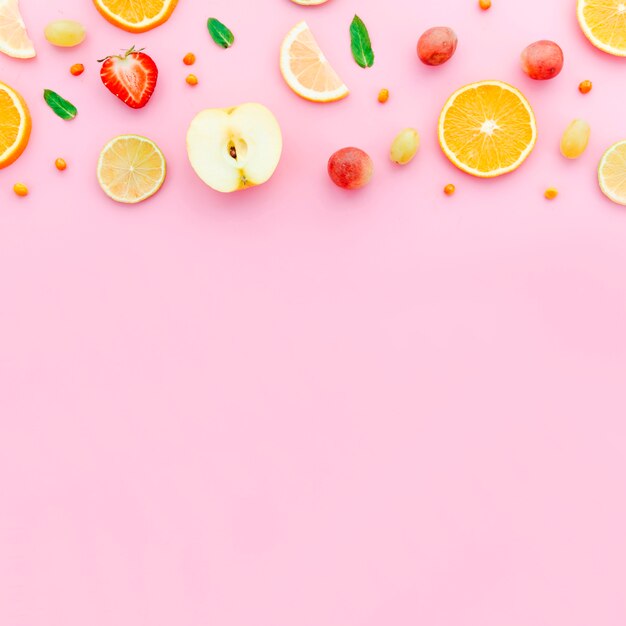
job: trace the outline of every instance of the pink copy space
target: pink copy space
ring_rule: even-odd
[[[39,54],[32,63],[0,58],[0,79],[21,90],[32,108],[35,129],[26,154],[0,175],[0,622],[1,626],[622,626],[626,621],[626,398],[626,210],[606,201],[597,189],[595,168],[604,148],[624,137],[625,61],[595,51],[577,28],[574,0],[494,0],[492,10],[482,13],[474,0],[331,1],[320,8],[301,8],[287,0],[181,0],[170,22],[153,32],[132,36],[106,23],[87,0],[20,0]],[[449,93],[466,83],[497,77],[521,88],[536,110],[540,137],[534,153],[518,173],[482,182],[461,174],[439,153],[436,118]],[[224,197],[205,187],[187,163],[184,137],[190,118],[202,108],[234,105],[257,100],[274,111],[284,131],[284,155],[274,178],[264,187]],[[144,133],[158,143],[168,159],[168,178],[159,196],[133,209],[113,204],[101,192],[93,174],[100,149],[114,134]],[[322,107],[301,100],[284,85],[278,70],[278,49],[285,32],[305,18],[352,94],[342,103]],[[162,71],[154,98],[142,112],[128,109],[101,86],[96,59],[134,44],[147,49]],[[331,152],[352,144],[371,153],[376,174],[369,188],[350,195],[332,186],[324,168]],[[533,83],[519,71],[519,52],[542,37],[557,40],[565,50],[565,69],[552,83]],[[421,31],[433,25],[450,25],[460,35],[457,55],[435,71],[418,64],[414,47]],[[74,50],[54,49],[42,37],[46,22],[61,18],[79,19],[88,29],[88,41]],[[369,26],[377,58],[374,68],[362,71],[351,59],[347,31],[355,10]],[[567,162],[557,153],[560,133],[577,116],[592,125],[591,147],[579,161]],[[392,137],[406,125],[419,128],[423,144],[416,160],[402,170],[386,157]],[[41,98],[43,88],[54,89],[79,106],[79,117],[69,124],[54,117]],[[211,14],[230,26],[238,39],[230,51],[215,47],[205,29]],[[187,87],[182,56],[195,52],[198,88]],[[16,180],[29,184],[31,196],[21,201],[10,190]],[[594,91],[582,97],[576,85],[592,79]],[[542,198],[549,185],[561,192],[552,204]],[[88,69],[79,79],[68,73],[77,61]],[[384,107],[375,98],[383,86],[392,94]],[[58,155],[69,163],[63,174],[52,167]],[[452,199],[441,193],[447,182],[458,186]]]

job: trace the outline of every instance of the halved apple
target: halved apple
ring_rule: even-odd
[[[191,122],[187,135],[187,149],[190,162],[197,175],[210,187],[220,192],[230,192],[244,189],[264,183],[272,176],[279,162],[282,150],[282,135],[280,127],[274,115],[265,106],[255,103],[249,103],[238,106],[224,109],[207,109],[200,112]]]

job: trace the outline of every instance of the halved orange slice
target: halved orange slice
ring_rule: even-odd
[[[577,15],[579,23],[584,33],[594,46],[607,53],[618,56],[626,56],[626,2],[622,0],[578,0]]]
[[[167,21],[176,7],[178,0],[93,0],[98,11],[111,23],[129,32],[140,33],[153,29]]]
[[[31,131],[31,117],[25,101],[18,93],[4,83],[0,83],[0,169],[8,166],[19,158],[27,146]]]
[[[439,119],[439,141],[444,152],[451,162],[460,169],[472,175],[485,178],[494,177],[513,171],[527,158],[535,145],[537,134],[535,118],[529,103],[517,89],[501,81],[484,81],[465,86],[453,94],[446,103]]]
[[[325,3],[329,1],[327,0],[293,0],[291,1],[295,3],[302,6],[317,6]]]
[[[302,21],[295,26],[286,37],[281,47],[280,58],[280,66],[282,74],[289,87],[298,95],[308,100],[316,102],[330,102],[342,99],[348,95],[349,90],[327,60],[309,28],[306,22]]]
[[[0,51],[12,57],[21,59],[32,58],[36,55],[33,43],[28,35],[26,28],[19,9],[19,0],[0,0]]]

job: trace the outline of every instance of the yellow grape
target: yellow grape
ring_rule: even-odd
[[[393,162],[404,165],[413,159],[420,145],[418,131],[412,128],[407,128],[399,133],[393,141],[390,152],[390,157]]]
[[[45,37],[48,42],[56,46],[65,47],[71,47],[76,46],[83,42],[86,36],[86,31],[83,25],[78,22],[69,20],[58,20],[48,24],[45,29]]]
[[[564,157],[571,159],[575,159],[581,156],[587,147],[590,136],[590,127],[588,123],[580,119],[576,119],[568,126],[563,135],[561,141],[561,152]]]

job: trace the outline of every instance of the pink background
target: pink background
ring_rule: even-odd
[[[24,16],[40,53],[33,63],[0,58],[0,78],[23,92],[33,110],[34,130],[28,151],[0,174],[0,624],[8,626],[196,626],[416,626],[623,626],[626,620],[626,398],[626,210],[606,201],[597,188],[595,167],[606,146],[626,137],[624,61],[593,50],[577,27],[573,0],[497,0],[486,14],[471,0],[332,1],[318,9],[301,8],[286,0],[182,1],[167,25],[136,37],[107,24],[87,0],[22,0]],[[486,78],[504,79],[523,89],[537,113],[540,137],[531,159],[515,174],[493,181],[476,181],[455,170],[441,154],[436,141],[436,118],[447,96],[463,83]],[[275,112],[284,130],[284,157],[271,183],[225,197],[205,188],[187,163],[184,137],[189,121],[199,109],[259,100]],[[168,180],[157,197],[133,209],[112,203],[101,193],[93,174],[100,149],[114,134],[143,133],[159,143],[169,162]],[[283,36],[299,19],[307,19],[328,56],[353,91],[346,101],[326,107],[305,102],[290,92],[280,77],[276,55]],[[147,48],[162,70],[156,95],[143,111],[128,110],[101,86],[96,59],[134,43]],[[330,153],[353,144],[370,152],[378,170],[369,188],[349,194],[333,186],[324,170]],[[553,38],[565,49],[565,71],[551,83],[532,83],[520,71],[517,57],[526,44],[541,38]],[[413,49],[420,31],[439,23],[459,32],[459,52],[448,65],[434,70],[419,65]],[[49,47],[41,33],[48,20],[78,18],[90,31],[85,45],[70,51]],[[355,9],[369,26],[377,57],[375,68],[362,71],[351,59],[347,30]],[[558,155],[558,136],[575,116],[590,121],[592,142],[582,159],[568,163]],[[386,152],[395,133],[410,124],[421,130],[422,150],[404,170],[391,165]],[[76,103],[80,116],[70,124],[55,118],[40,98],[46,86]],[[225,52],[210,41],[204,22],[213,14],[235,31],[237,44]],[[195,51],[199,87],[187,88],[182,56]],[[27,182],[32,195],[21,201],[10,190],[16,180]],[[593,93],[581,97],[576,87],[583,78],[594,81]],[[67,73],[75,61],[88,65],[78,80]],[[562,192],[553,204],[542,199],[548,185]],[[375,102],[381,86],[392,91],[387,106]],[[58,155],[70,164],[63,174],[52,167]],[[449,181],[459,189],[451,199],[441,193]]]

